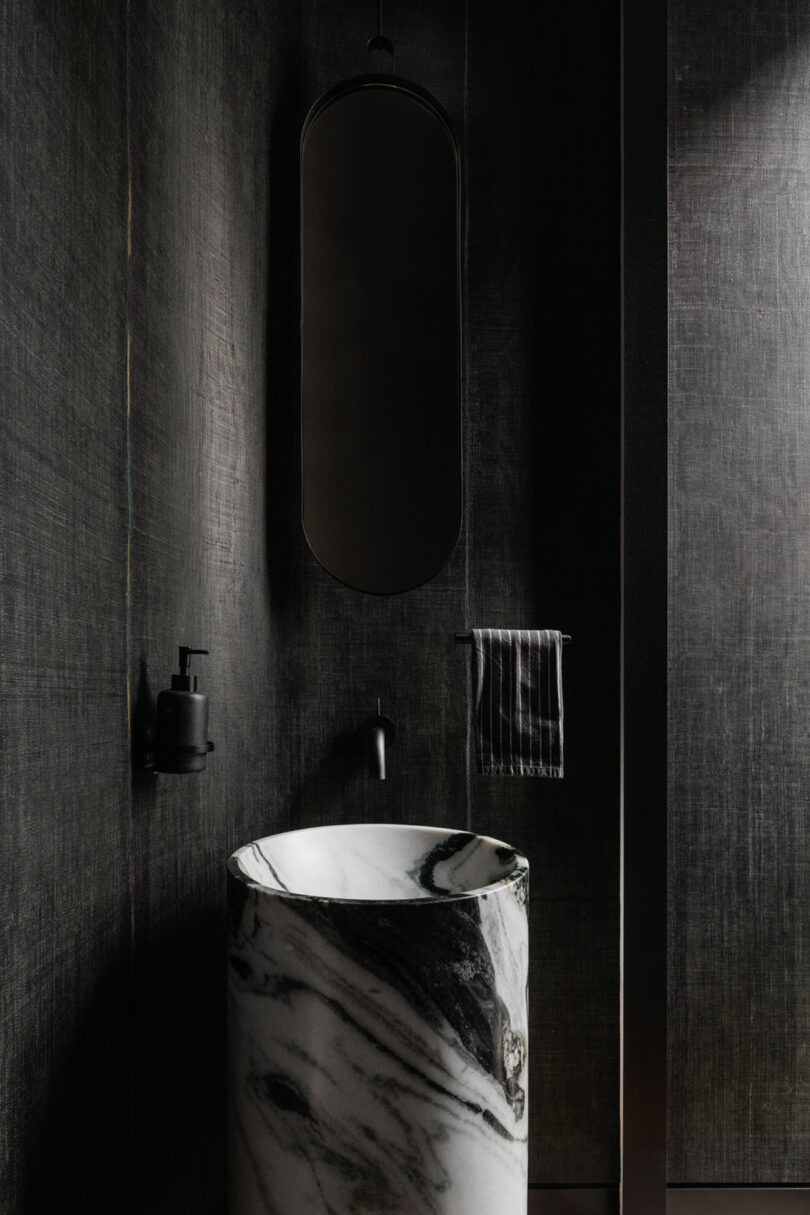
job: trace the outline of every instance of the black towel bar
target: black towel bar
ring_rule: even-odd
[[[455,633],[455,640],[457,644],[473,644],[473,635],[470,631],[466,633]],[[572,637],[566,634],[561,634],[563,646],[571,643]]]

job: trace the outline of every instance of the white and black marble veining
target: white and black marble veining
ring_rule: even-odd
[[[231,1215],[523,1215],[526,1209],[527,1119],[527,864],[523,856],[483,837],[426,829],[380,825],[313,829],[265,839],[240,850],[229,862],[229,1007],[231,1134]],[[316,896],[319,882],[330,889],[387,891],[388,897]],[[307,837],[300,855],[307,872],[294,873],[295,836]],[[345,850],[358,844],[354,873]],[[325,873],[329,863],[340,873],[336,882]],[[311,864],[319,845],[325,856]]]

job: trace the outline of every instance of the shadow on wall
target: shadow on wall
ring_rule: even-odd
[[[156,711],[156,699],[150,688],[147,662],[141,653],[138,681],[132,714],[131,753],[131,765],[133,794],[148,797],[154,801],[154,773],[146,768],[146,761],[151,758],[151,748],[154,743],[154,731]]]
[[[23,1210],[29,1215],[51,1215],[55,1211],[94,1215],[221,1215],[226,1203],[225,1106],[225,869],[219,899],[178,899],[174,905],[163,905],[158,923],[150,913],[149,872],[137,874],[134,946],[123,949],[84,1007],[64,1006],[61,1027],[51,1031],[58,1061],[37,1126],[30,1128]],[[149,833],[157,792],[154,774],[143,769],[146,733],[154,721],[155,704],[142,657],[133,715],[132,783],[137,832]],[[31,1045],[26,1063],[27,1076],[43,1068],[36,1042]]]
[[[68,1040],[59,1042],[59,1064],[42,1118],[26,1158],[29,1163],[24,1186],[24,1210],[30,1215],[70,1212],[84,1215],[220,1215],[226,1206],[225,1085],[225,908],[218,906],[185,925],[169,924],[154,932],[152,943],[136,947],[133,972],[124,958],[96,988],[91,1003],[80,1014]],[[32,1045],[28,1068],[37,1066]],[[140,994],[130,1003],[132,988]]]
[[[142,953],[136,942],[135,963],[137,1000],[134,1009],[134,1073],[132,1079],[133,1102],[139,1116],[132,1130],[135,1183],[135,1215],[181,1215],[186,1211],[195,1215],[220,1215],[226,1208],[226,1166],[225,1121],[226,1112],[225,879],[223,872],[222,896],[210,910],[194,913],[194,919],[184,925],[173,923],[153,932],[150,944]]]
[[[755,95],[762,91],[752,82],[764,72],[779,78],[784,77],[786,61],[795,56],[804,58],[810,34],[810,14],[803,5],[756,4],[741,6],[737,0],[717,0],[709,6],[698,0],[688,3],[679,5],[678,24],[689,31],[688,48],[683,50],[675,39],[670,70],[678,84],[688,84],[690,95],[690,121],[700,118],[707,109],[733,94],[748,89]]]
[[[128,1141],[128,1108],[121,1098],[128,1088],[129,1066],[127,1046],[131,1036],[127,1000],[129,981],[126,958],[96,989],[86,1010],[67,1009],[63,1018],[72,1025],[72,1030],[53,1033],[58,1059],[48,1091],[46,1108],[30,1114],[38,1123],[30,1129],[31,1146],[20,1155],[27,1161],[22,1209],[30,1215],[44,1215],[48,1211],[96,1213],[131,1210],[131,1162],[125,1158],[121,1146]],[[26,1053],[25,1074],[31,1077],[42,1068],[39,1043],[33,1040]]]

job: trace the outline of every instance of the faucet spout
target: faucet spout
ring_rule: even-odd
[[[385,753],[386,749],[385,732],[382,726],[376,725],[370,729],[370,736],[372,759],[372,775],[381,780],[386,780],[386,760]]]
[[[380,714],[378,701],[378,714],[366,720],[360,728],[360,732],[368,749],[371,777],[382,780],[387,779],[386,750],[395,742],[396,732],[393,722],[387,717]]]

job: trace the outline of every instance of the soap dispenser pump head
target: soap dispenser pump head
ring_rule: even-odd
[[[189,674],[190,658],[193,654],[207,655],[209,651],[202,649],[196,649],[186,646],[179,646],[179,674],[172,675],[171,685],[173,689],[178,690],[197,691],[197,676]]]

